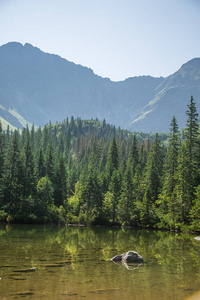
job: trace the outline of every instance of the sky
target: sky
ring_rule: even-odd
[[[182,65],[191,59],[200,56],[200,0],[0,0],[0,45],[13,41],[19,42],[23,44],[29,43],[45,52],[56,54],[68,60],[92,69],[96,75],[109,78],[114,81],[122,81],[129,77],[148,75],[156,77],[166,77],[178,70]]]

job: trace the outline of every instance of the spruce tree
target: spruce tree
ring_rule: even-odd
[[[176,204],[176,208],[179,207],[179,212],[176,216],[176,222],[188,222],[189,214],[190,211],[192,207],[192,203],[194,198],[194,189],[191,178],[190,159],[190,154],[188,150],[188,146],[184,142],[181,147],[180,153],[178,159],[178,166],[176,176],[175,178],[176,182],[175,190]]]
[[[195,164],[196,153],[197,143],[197,138],[199,134],[198,115],[196,108],[196,104],[194,103],[193,96],[191,96],[190,103],[188,106],[188,111],[187,109],[186,113],[188,117],[186,125],[185,132],[186,143],[189,153],[189,158],[192,163],[192,160]]]
[[[39,151],[38,157],[36,158],[35,165],[35,173],[37,180],[38,180],[43,177],[45,176],[46,172],[45,163],[43,151],[41,148]]]
[[[198,184],[199,170],[198,171],[199,158],[198,160],[199,154],[199,142],[198,138],[199,136],[198,115],[194,101],[191,95],[190,104],[186,106],[188,107],[186,113],[188,117],[185,130],[184,137],[185,135],[185,140],[182,145],[179,157],[178,164],[178,169],[176,179],[177,183],[176,184],[176,194],[177,200],[179,204],[181,214],[179,219],[183,222],[189,222],[189,217],[190,217],[189,213],[193,206],[195,197],[195,188]]]
[[[137,145],[137,140],[135,135],[134,134],[133,142],[130,149],[129,156],[130,163],[132,167],[132,176],[136,175],[135,174],[135,171],[137,166],[139,162],[139,157]]]
[[[47,125],[45,125],[42,131],[42,147],[45,154],[46,152],[49,140],[49,135]]]
[[[119,175],[119,171],[118,171],[115,169],[114,169],[108,189],[111,195],[110,216],[111,215],[112,222],[115,223],[115,222],[117,218],[117,214],[118,204],[120,196],[121,188],[121,179]]]
[[[171,209],[171,201],[174,201],[173,192],[174,194],[174,189],[176,185],[176,176],[178,164],[178,159],[180,144],[179,134],[177,122],[175,116],[173,116],[170,126],[170,133],[169,142],[164,168],[165,175],[164,176],[163,193],[162,191],[163,199],[163,207],[166,213],[169,207],[169,209]]]
[[[23,175],[22,161],[21,161],[19,145],[19,134],[17,130],[15,130],[11,140],[10,143],[5,162],[5,171],[3,181],[3,195],[4,205],[8,206],[7,207],[7,210],[12,216],[16,214],[19,208],[22,195],[24,178]]]
[[[198,140],[199,133],[198,114],[196,108],[196,104],[195,104],[192,96],[191,95],[190,103],[186,112],[186,113],[188,117],[185,130],[185,139],[187,150],[189,154],[189,167],[191,171],[191,179],[190,177],[191,183],[195,186],[197,186],[198,182],[199,175],[198,171],[199,163],[199,138]]]
[[[24,178],[24,196],[33,195],[35,188],[36,183],[34,173],[34,160],[33,155],[31,142],[30,138],[30,134],[28,132],[27,136],[23,149],[22,157],[23,159]]]
[[[124,225],[131,225],[134,221],[134,210],[135,206],[133,194],[133,189],[132,170],[132,166],[129,164],[128,163],[124,174],[124,175],[122,179],[122,189],[118,207],[118,216],[120,223],[122,223]]]
[[[116,138],[114,137],[111,143],[109,148],[107,161],[106,168],[106,174],[108,182],[109,183],[111,179],[113,171],[118,169],[118,150],[116,142]]]
[[[47,147],[46,154],[46,160],[45,158],[46,164],[46,174],[53,183],[54,169],[54,159],[53,146],[51,140],[50,140]]]
[[[152,202],[154,202],[158,199],[158,195],[161,189],[162,185],[163,168],[164,158],[164,151],[163,146],[159,137],[157,133],[155,139],[156,140],[154,140],[147,160],[146,177],[145,182],[146,180],[146,185],[150,187],[150,193],[152,197]]]
[[[55,180],[54,178],[55,184],[55,189],[54,193],[55,205],[59,206],[64,204],[65,199],[66,201],[67,195],[67,183],[66,168],[64,160],[62,154],[59,158],[56,168],[55,175]]]

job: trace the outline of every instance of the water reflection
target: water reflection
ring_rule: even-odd
[[[133,294],[135,299],[183,299],[200,288],[200,245],[192,235],[157,231],[108,228],[66,227],[11,225],[0,225],[0,287],[2,299],[21,299],[22,295],[35,299],[63,299],[67,297],[75,299],[114,299],[133,299]],[[126,252],[131,249],[141,254],[144,259],[144,264],[115,264],[109,260],[117,254]]]
[[[129,270],[135,270],[144,265],[142,264],[144,263],[136,264],[131,263],[133,264],[130,263],[127,263],[123,261],[121,262],[114,262],[114,261],[112,262],[120,266],[123,266]]]

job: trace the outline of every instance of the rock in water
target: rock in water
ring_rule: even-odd
[[[119,262],[134,263],[142,263],[143,261],[143,257],[136,252],[134,251],[129,251],[123,254],[119,255],[118,255],[112,258],[111,261],[115,262]]]
[[[136,252],[134,251],[129,251],[123,256],[122,260],[128,263],[135,262],[143,262],[143,257]]]

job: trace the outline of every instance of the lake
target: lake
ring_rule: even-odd
[[[200,289],[200,241],[195,240],[193,236],[188,234],[146,230],[107,228],[45,226],[37,225],[10,225],[0,224],[0,300],[23,299],[90,299],[124,299],[145,300],[184,299]],[[109,260],[114,256],[128,251],[129,250],[137,251],[144,259],[144,264],[129,265],[115,264]]]

